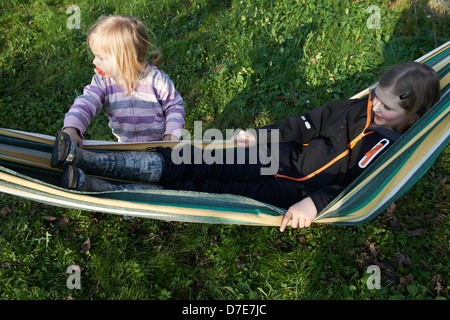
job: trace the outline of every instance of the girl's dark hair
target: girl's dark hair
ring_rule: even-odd
[[[390,90],[393,95],[400,97],[400,106],[409,111],[406,121],[401,128],[398,128],[399,131],[404,132],[408,129],[434,105],[440,98],[440,86],[439,77],[434,69],[424,64],[416,62],[405,62],[394,67],[387,71],[380,79],[378,84],[381,88]]]

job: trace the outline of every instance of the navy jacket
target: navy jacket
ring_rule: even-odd
[[[267,126],[265,129],[279,129],[279,170],[276,178],[285,194],[284,198],[285,206],[289,206],[308,196],[312,199],[319,213],[323,209],[393,143],[401,136],[402,132],[376,127],[369,127],[365,129],[366,125],[373,117],[370,105],[368,109],[369,97],[364,99],[335,101],[317,108],[299,117],[288,117],[278,125]],[[350,149],[349,144],[359,136],[363,137]]]

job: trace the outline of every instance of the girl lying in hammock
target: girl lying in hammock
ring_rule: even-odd
[[[159,147],[153,152],[121,152],[99,153],[83,150],[66,134],[60,131],[56,138],[51,161],[51,167],[64,167],[62,186],[69,189],[85,191],[136,190],[161,188],[177,190],[187,190],[212,193],[226,193],[246,196],[287,209],[279,230],[284,231],[290,221],[293,228],[308,227],[319,212],[364,171],[379,156],[440,99],[439,77],[431,67],[413,62],[407,62],[392,68],[381,77],[376,89],[371,90],[369,97],[353,100],[343,100],[326,104],[299,117],[288,117],[279,124],[250,131],[241,131],[233,137],[237,144],[232,162],[229,157],[221,163],[211,164],[199,159],[204,151],[188,145],[177,151],[177,155],[188,154],[191,160],[183,163],[173,162],[173,149]],[[265,155],[278,152],[278,172],[273,175],[260,174],[268,163],[261,160],[261,155],[254,161],[249,161],[251,153],[261,142],[259,138],[263,130],[271,144],[264,151]],[[117,185],[101,179],[85,176],[89,174],[145,183]],[[245,163],[236,158],[244,149]],[[278,136],[278,144],[268,138],[274,135]]]

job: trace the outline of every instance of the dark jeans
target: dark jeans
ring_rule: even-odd
[[[279,184],[273,175],[261,175],[261,169],[268,166],[265,162],[261,160],[260,154],[251,149],[236,149],[219,151],[215,150],[211,151],[204,151],[191,145],[185,145],[182,150],[174,150],[167,148],[158,148],[157,150],[163,157],[165,162],[162,175],[159,183],[166,189],[179,190],[186,190],[213,193],[225,193],[245,196],[257,200],[278,206],[284,206],[282,201],[283,195]],[[174,163],[172,155],[172,152],[177,152],[176,156],[185,160],[181,163]],[[205,160],[208,156],[221,160],[219,163],[211,163]]]

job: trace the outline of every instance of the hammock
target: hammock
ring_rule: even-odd
[[[174,221],[270,226],[280,226],[282,218],[286,210],[242,196],[223,194],[213,194],[189,191],[159,190],[143,191],[89,192],[72,191],[58,187],[62,171],[49,166],[54,137],[50,136],[7,129],[0,129],[0,191],[17,196],[52,205],[82,210]],[[407,191],[428,169],[447,144],[450,136],[449,121],[450,41],[417,60],[432,67],[438,72],[441,82],[442,95],[440,101],[396,142],[374,163],[319,214],[313,222],[341,225],[353,225],[363,223],[374,218]],[[173,147],[180,142],[129,143],[92,141],[84,141],[84,148],[94,151],[146,150],[150,147],[163,146]],[[205,148],[230,145],[228,141],[194,141],[196,145],[200,144]],[[358,98],[366,96],[371,88],[368,88],[351,98]]]

